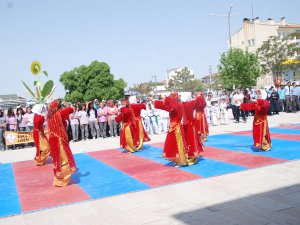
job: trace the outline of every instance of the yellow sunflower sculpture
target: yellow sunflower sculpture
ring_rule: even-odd
[[[34,60],[31,64],[31,71],[33,75],[37,75],[42,71],[41,64],[40,62],[35,60],[35,62]]]
[[[48,73],[46,71],[42,71],[42,67],[40,62],[35,60],[31,64],[30,69],[33,75],[37,76],[39,80],[35,80],[33,83],[35,88],[36,93],[30,89],[29,85],[27,85],[25,81],[22,80],[22,82],[24,86],[26,91],[36,103],[41,104],[45,103],[46,102],[48,98],[50,98],[54,91],[56,87],[54,87],[54,83],[52,80],[48,80],[44,85],[42,85],[41,76],[41,74],[43,74],[47,77],[48,77]]]

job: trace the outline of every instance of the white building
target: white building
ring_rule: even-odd
[[[265,41],[271,36],[276,36],[283,37],[288,34],[296,32],[297,34],[294,41],[298,42],[300,45],[300,24],[290,24],[286,22],[285,17],[281,18],[279,22],[275,22],[274,20],[270,18],[266,21],[260,21],[258,17],[252,20],[245,18],[243,21],[243,26],[235,33],[231,37],[231,48],[239,48],[244,50],[248,50],[250,52],[255,52],[263,43]],[[258,79],[257,86],[261,86],[272,85],[273,83],[272,77],[270,75],[266,75],[262,80],[262,78]],[[284,79],[285,80],[300,80],[300,72],[297,70],[295,74],[288,73]],[[228,45],[230,42],[228,39]]]
[[[177,73],[183,70],[185,67],[181,67],[177,68],[169,69],[167,70],[166,79],[168,85],[169,81],[169,80],[173,78],[176,74]],[[194,79],[194,71],[188,68],[186,69],[188,69],[190,73],[193,77],[192,79]]]

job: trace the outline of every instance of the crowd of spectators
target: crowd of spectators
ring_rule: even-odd
[[[120,125],[114,119],[119,113],[121,106],[119,101],[106,100],[100,101],[96,99],[94,101],[81,103],[70,104],[75,109],[66,122],[69,140],[74,142],[91,139],[103,139],[109,137],[117,137],[120,133]],[[240,110],[241,103],[248,103],[257,98],[257,89],[236,89],[231,92],[224,91],[220,94],[209,92],[205,96],[207,105],[205,112],[209,126],[227,125],[229,123],[228,116],[228,112],[231,108],[234,120],[237,124],[241,121],[246,122],[248,117],[254,115],[254,112]],[[289,82],[285,85],[261,89],[263,95],[270,102],[270,106],[268,116],[277,115],[281,112],[294,113],[300,111],[300,90],[296,83]],[[33,121],[34,115],[31,110],[31,107],[18,107],[14,109],[10,108],[6,110],[0,109],[0,149],[5,150],[5,140],[4,135],[5,131],[10,131],[29,132],[33,130]],[[169,116],[168,112],[154,108],[151,101],[143,100],[139,100],[146,104],[146,109],[141,111],[141,115],[144,127],[148,134],[159,134],[168,132],[169,120]],[[11,148],[23,148],[29,146],[33,146],[33,142],[26,144],[13,145]]]

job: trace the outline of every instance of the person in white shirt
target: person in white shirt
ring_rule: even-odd
[[[291,102],[292,108],[292,112],[295,112],[293,113],[297,112],[297,111],[299,108],[298,95],[299,95],[298,91],[298,87],[296,86],[296,82],[293,82],[291,87],[290,90]]]
[[[210,124],[211,124],[211,117],[212,117],[211,113],[211,109],[212,105],[211,103],[213,96],[211,92],[209,92],[207,97],[206,100],[206,105],[205,112],[207,119],[207,123]]]
[[[227,108],[227,104],[225,99],[221,99],[220,102],[219,106],[220,110],[220,124],[223,125],[227,125],[228,123]]]
[[[292,111],[292,106],[291,101],[292,103],[291,94],[291,82],[288,82],[285,87],[284,89],[285,93],[286,107],[286,112],[288,112]]]
[[[219,125],[219,118],[220,118],[219,116],[220,110],[218,106],[217,101],[211,101],[212,106],[211,107],[211,124],[212,126],[216,126]]]
[[[161,120],[162,122],[160,115],[159,109],[154,109],[154,115],[155,121],[157,125],[157,134],[161,134],[162,127],[161,124]]]
[[[100,130],[97,119],[97,112],[92,101],[88,105],[87,113],[89,126],[90,126],[91,132],[93,138],[96,139],[97,137],[100,138]]]
[[[80,112],[79,110],[80,121],[81,135],[82,140],[87,140],[88,138],[88,119],[86,110],[86,106],[84,104],[82,107],[82,104],[79,108]]]
[[[240,110],[240,106],[243,102],[244,96],[241,92],[240,89],[236,89],[236,93],[233,96],[232,102],[233,108],[234,111],[235,109],[236,121],[238,124],[240,120],[240,118],[241,111]],[[244,113],[242,114],[243,120],[245,123],[246,121],[245,115]]]
[[[78,140],[79,124],[80,114],[78,110],[77,106],[72,107],[74,108],[74,112],[69,116],[70,120],[71,127],[72,131],[73,142],[77,142]]]
[[[147,111],[148,110],[142,109],[141,112],[142,121],[144,128],[146,131],[147,133],[149,125],[150,121],[149,123],[149,119]]]
[[[159,110],[160,122],[160,133],[165,132],[163,133],[167,133],[168,132],[169,122],[169,112],[168,112],[164,110]]]
[[[156,122],[155,114],[155,110],[153,105],[152,104],[148,104],[147,111],[148,116],[149,120],[149,127],[147,133],[152,134],[158,134],[158,126]]]
[[[31,108],[32,107],[27,107],[26,111],[28,112],[24,115],[24,118],[23,116],[26,126],[26,131],[30,132],[31,130],[32,132],[34,127],[33,124],[34,113],[32,113]]]

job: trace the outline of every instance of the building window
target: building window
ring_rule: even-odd
[[[281,39],[287,36],[287,33],[283,32],[278,32],[278,38]]]
[[[253,39],[249,39],[248,42],[248,46],[254,46],[255,44],[255,40]]]

